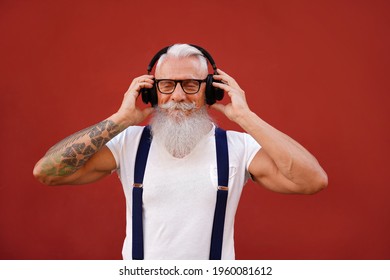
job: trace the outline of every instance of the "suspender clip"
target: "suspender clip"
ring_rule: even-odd
[[[226,186],[218,186],[218,190],[227,191],[228,191],[228,187]]]
[[[139,183],[135,183],[134,182],[133,187],[138,188],[142,188],[143,186],[143,184]]]

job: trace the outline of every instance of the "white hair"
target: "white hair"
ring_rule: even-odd
[[[162,63],[168,57],[182,58],[189,57],[197,57],[200,63],[200,66],[199,66],[201,70],[206,72],[208,71],[207,60],[200,50],[190,45],[186,44],[177,44],[170,46],[167,51],[167,53],[163,54],[159,59],[156,66],[157,70]]]

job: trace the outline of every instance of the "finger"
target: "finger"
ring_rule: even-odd
[[[146,108],[142,111],[145,118],[149,116],[154,110],[154,108],[152,107],[148,107]]]
[[[154,84],[152,83],[154,83],[154,79],[148,78],[146,78],[139,81],[140,82],[146,82]]]
[[[137,78],[135,79],[138,80],[152,79],[155,77],[152,75],[144,75],[140,76]]]
[[[219,75],[213,75],[213,78],[216,80],[218,80],[225,84],[228,84],[235,87],[239,87],[238,83],[235,81],[236,80],[224,72],[222,70],[218,71],[219,69],[216,70],[219,72]]]
[[[137,84],[145,82],[154,83],[154,76],[152,75],[143,75],[133,79],[131,84],[130,87],[132,86],[136,86]]]
[[[154,77],[151,75],[147,75],[139,77],[138,82],[147,82],[145,81],[150,82],[154,82]]]
[[[143,75],[145,76],[141,76],[133,80],[133,84],[139,84],[148,83],[153,84],[154,82],[153,76],[151,75]]]
[[[218,81],[223,84],[229,85],[235,87],[239,87],[237,83],[233,80],[235,79],[231,79],[225,76],[219,75],[214,75],[213,78],[214,80]]]
[[[217,71],[218,74],[228,76],[226,77],[233,78],[230,76],[225,72],[218,68]]]
[[[214,103],[214,104],[209,106],[210,108],[218,111],[224,113],[225,109],[225,105],[218,103]]]
[[[227,84],[215,82],[212,83],[212,84],[214,87],[222,89],[230,95],[228,96],[232,95],[230,93],[232,88]]]
[[[218,81],[222,81],[224,77],[223,75],[213,75],[213,79]]]
[[[135,91],[137,94],[138,96],[141,92],[141,89],[145,88],[149,88],[149,89],[153,87],[153,84],[146,82],[142,82],[138,83],[135,89]]]

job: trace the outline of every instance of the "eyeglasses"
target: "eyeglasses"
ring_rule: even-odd
[[[190,79],[182,80],[162,79],[156,79],[155,81],[157,85],[158,90],[163,94],[172,94],[174,91],[177,85],[179,82],[183,90],[186,94],[196,94],[200,89],[201,83],[206,82],[206,79],[200,80],[202,79]]]

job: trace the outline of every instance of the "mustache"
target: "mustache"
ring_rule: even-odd
[[[161,105],[160,106],[161,109],[172,110],[179,110],[188,111],[196,109],[196,107],[195,102],[191,103],[183,102],[176,102],[171,100],[171,101]]]

